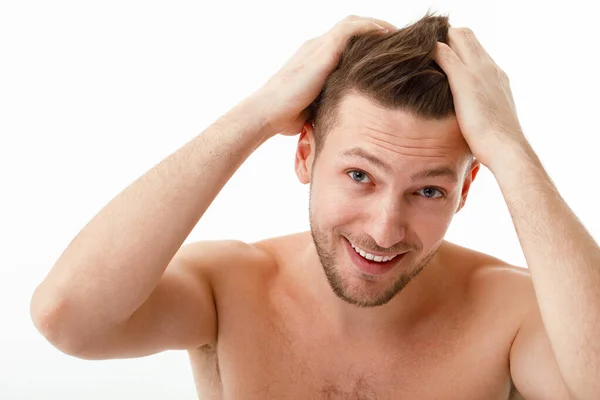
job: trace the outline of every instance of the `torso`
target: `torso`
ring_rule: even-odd
[[[218,318],[218,342],[189,352],[200,399],[228,400],[255,399],[346,399],[350,400],[393,399],[520,399],[512,389],[509,367],[509,352],[512,341],[529,306],[532,288],[527,270],[502,264],[497,259],[445,242],[443,246],[448,255],[456,281],[444,294],[443,300],[409,327],[402,327],[379,336],[350,339],[333,334],[327,328],[327,316],[320,314],[313,300],[302,297],[302,291],[284,279],[280,271],[293,267],[298,250],[311,239],[309,232],[267,240],[258,244],[273,256],[273,265],[262,268],[245,268],[241,265],[236,273],[223,273],[214,287]]]

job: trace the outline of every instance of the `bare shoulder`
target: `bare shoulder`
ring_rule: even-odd
[[[305,251],[307,246],[312,240],[312,238],[309,231],[294,233],[276,237],[274,237],[259,241],[252,244],[254,246],[269,254],[278,265],[284,265],[283,261],[287,259],[292,255],[297,255],[301,252]]]
[[[219,283],[223,276],[258,273],[265,272],[272,266],[273,259],[269,253],[262,247],[254,243],[233,239],[227,240],[203,240],[189,243],[184,245],[177,254],[177,258],[186,261],[189,266],[198,270],[198,272],[206,275],[210,279],[212,283]]]
[[[467,266],[466,293],[471,303],[476,304],[475,308],[484,319],[485,323],[481,324],[482,328],[481,334],[488,338],[496,336],[505,346],[508,358],[516,337],[524,322],[534,318],[539,318],[539,309],[529,269],[520,266],[516,266],[490,255],[453,244],[449,244],[449,252],[465,262]],[[523,396],[519,393],[511,379],[510,400],[524,400]]]
[[[203,265],[207,264],[211,265],[210,261],[214,260],[218,261],[218,268],[234,268],[244,261],[252,261],[258,258],[264,257],[266,253],[251,243],[233,239],[229,240],[203,240],[185,244],[179,251],[176,256],[180,259]]]
[[[296,251],[300,251],[303,242],[306,242],[305,234],[300,233],[268,238],[253,242],[233,239],[227,240],[204,240],[190,243],[183,246],[177,254],[177,258],[189,261],[185,264],[195,269],[197,273],[205,275],[208,279],[217,297],[221,293],[228,293],[232,290],[241,289],[240,285],[248,287],[255,284],[262,285],[273,280],[277,275],[284,261],[290,257]]]
[[[502,306],[508,311],[509,309],[522,316],[537,305],[530,271],[526,268],[511,264],[494,256],[448,242],[446,242],[448,253],[453,260],[453,265],[462,265],[465,269],[465,275],[466,291],[471,298],[481,300],[487,307]]]

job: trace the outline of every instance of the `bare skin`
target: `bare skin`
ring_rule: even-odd
[[[215,399],[416,399],[521,399],[512,386],[508,359],[512,341],[534,298],[528,270],[508,265],[495,258],[446,242],[439,249],[436,264],[430,264],[393,300],[418,305],[406,308],[397,324],[380,331],[373,330],[367,323],[354,332],[343,330],[337,318],[324,311],[323,302],[332,301],[345,305],[328,287],[320,266],[315,263],[315,247],[309,232],[266,240],[253,245],[263,251],[257,258],[257,265],[232,265],[230,273],[214,272],[215,300],[219,317],[219,335],[217,343],[189,351],[200,399]],[[325,299],[316,295],[322,288]]]
[[[251,245],[261,251],[254,266],[234,261],[233,271],[214,270],[211,275],[220,329],[216,343],[190,353],[198,388],[205,398],[410,399],[416,398],[497,399],[515,398],[509,366],[510,347],[521,323],[536,301],[527,270],[506,264],[500,260],[441,240],[453,215],[461,208],[479,164],[464,162],[465,144],[454,120],[422,121],[398,111],[382,110],[361,96],[350,96],[340,105],[340,123],[330,134],[318,160],[314,160],[312,127],[307,123],[300,137],[296,157],[296,171],[302,183],[311,183],[311,231],[262,241]],[[365,249],[384,249],[383,254],[408,251],[404,259],[386,274],[375,277],[359,273],[347,251],[346,236]],[[407,182],[414,171],[446,164],[457,170],[458,182],[442,175],[417,182]],[[369,152],[392,168],[386,173],[362,158],[340,156],[348,149],[358,147]],[[389,291],[402,276],[416,274],[404,288]],[[423,187],[440,187],[446,192],[445,199]],[[325,278],[325,266],[338,278],[336,284]],[[365,172],[356,184],[355,169]]]
[[[437,63],[448,72],[458,117],[432,121],[420,119],[398,110],[383,109],[354,93],[342,100],[339,121],[330,132],[320,155],[315,157],[315,136],[306,111],[335,67],[347,39],[354,34],[396,29],[385,21],[349,16],[320,37],[307,41],[290,61],[259,90],[119,194],[75,237],[31,297],[31,315],[36,328],[60,351],[85,359],[137,358],[170,349],[188,350],[201,399],[305,398],[310,399],[517,399],[512,383],[525,399],[595,399],[600,351],[588,344],[598,325],[597,267],[600,251],[554,191],[520,133],[507,81],[467,29],[448,32],[452,48],[438,45]],[[310,213],[311,231],[250,244],[237,241],[211,241],[182,244],[233,173],[255,149],[275,134],[299,134],[295,169],[300,182],[311,186]],[[454,215],[462,208],[482,162],[499,181],[533,272],[444,241],[444,237]],[[398,255],[386,272],[376,275],[361,272],[352,244],[375,256]],[[554,232],[549,220],[568,226],[569,237]],[[577,255],[570,264],[564,254]]]

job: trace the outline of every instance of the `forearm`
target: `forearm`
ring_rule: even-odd
[[[85,322],[87,329],[106,329],[126,319],[148,298],[171,260],[218,193],[247,157],[268,137],[262,116],[256,111],[256,104],[245,101],[220,118],[202,133],[163,160],[120,193],[97,214],[76,236],[59,258],[32,298],[31,311],[34,319],[39,318],[41,324],[52,322],[60,325],[60,329],[68,331],[71,326]]]
[[[531,148],[526,147],[513,151],[492,171],[498,181],[514,223],[532,278],[543,321],[562,374],[569,388],[575,392],[588,390],[598,385],[600,369],[600,248],[576,217],[562,198],[546,173],[537,157]]]

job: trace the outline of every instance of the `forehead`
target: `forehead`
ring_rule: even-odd
[[[455,117],[450,117],[438,120],[421,118],[402,110],[391,110],[380,106],[363,96],[352,94],[345,97],[339,105],[336,122],[329,132],[327,141],[338,151],[343,151],[356,145],[370,147],[378,153],[385,153],[425,158],[432,157],[463,158],[468,151],[468,147],[460,131],[459,125]]]

